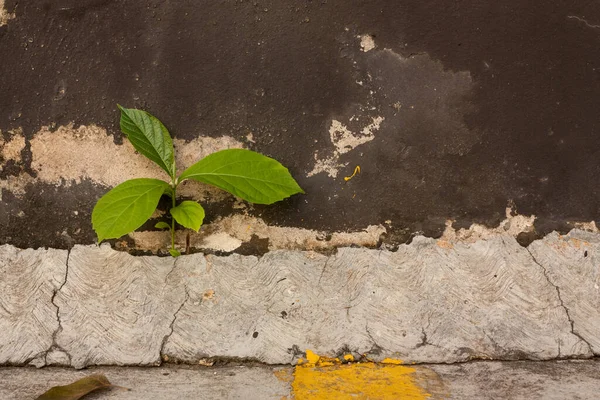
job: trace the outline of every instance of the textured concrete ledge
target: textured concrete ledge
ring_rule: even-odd
[[[236,255],[224,257],[197,254],[178,258],[136,257],[111,250],[108,246],[77,246],[69,252],[54,250],[20,250],[8,245],[0,246],[0,329],[0,365],[65,365],[80,368],[91,365],[158,365],[162,360],[202,363],[207,358],[240,358],[275,364],[295,363],[307,348],[323,356],[338,356],[345,353],[378,361],[388,357],[416,363],[448,363],[479,359],[513,360],[517,359],[544,360],[560,358],[585,358],[600,354],[600,272],[597,261],[600,249],[600,235],[574,230],[567,236],[552,234],[524,249],[510,236],[500,236],[474,243],[449,243],[421,237],[393,252],[345,247],[329,257],[314,252],[274,251],[260,258]]]

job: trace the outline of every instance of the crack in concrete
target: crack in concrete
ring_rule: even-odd
[[[166,344],[172,335],[174,331],[174,325],[178,317],[178,315],[189,299],[190,297],[187,287],[188,286],[184,286],[185,296],[184,300],[178,308],[173,315],[173,318],[169,326],[170,332],[163,338],[159,352],[159,366],[164,361],[168,361],[168,356],[164,352]],[[176,267],[176,261],[174,265],[172,272]]]
[[[57,344],[57,337],[59,333],[63,330],[62,323],[60,316],[60,307],[56,304],[55,299],[57,295],[62,289],[66,284],[68,280],[69,270],[69,264],[71,252],[71,249],[67,249],[67,257],[65,267],[65,273],[64,280],[58,288],[54,290],[51,302],[56,309],[56,317],[58,324],[57,329],[53,332],[52,337],[52,343],[49,349],[45,351],[44,358],[44,364],[48,366],[48,354],[53,350],[58,350],[63,352],[67,357],[69,361],[69,365],[72,365],[72,358],[68,351],[63,348]]]
[[[331,258],[331,256],[329,256],[325,262],[324,266],[322,270],[319,278],[318,282],[319,286],[323,277],[329,262]]]
[[[428,342],[428,337],[426,332],[424,328],[422,326],[421,331],[421,342],[416,344],[415,348],[419,348],[430,344]]]
[[[562,308],[564,309],[571,328],[570,332],[588,346],[590,354],[594,354],[592,348],[591,344],[586,340],[575,330],[574,321],[570,316],[570,312],[568,308],[565,304],[562,298],[561,292],[559,286],[553,283],[550,277],[546,268],[538,261],[529,248],[525,248],[530,255],[534,263],[538,265],[542,270],[544,276],[549,284],[554,287],[557,293],[558,299]],[[559,348],[558,357],[562,357],[561,356],[560,338],[558,344]]]
[[[369,354],[380,355],[383,350],[386,350],[381,346],[379,345],[371,333],[367,322],[365,326],[365,330],[369,338],[371,339],[372,343],[372,348],[366,352]]]

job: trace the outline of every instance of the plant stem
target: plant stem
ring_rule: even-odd
[[[172,215],[171,217],[172,221],[171,226],[171,250],[175,250],[175,219]],[[172,191],[171,195],[172,199],[172,208],[176,207],[176,186],[173,182],[172,187]]]

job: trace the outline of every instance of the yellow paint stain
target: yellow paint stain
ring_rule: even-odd
[[[389,358],[386,358],[381,361],[382,364],[386,364],[399,365],[403,364],[403,361],[401,360]]]
[[[389,399],[418,400],[430,398],[432,396],[417,384],[414,374],[416,370],[411,367],[396,365],[379,365],[371,363],[341,364],[329,367],[312,367],[304,365],[296,367],[292,386],[294,398],[298,400],[309,399],[317,400],[322,399]]]
[[[291,368],[282,368],[284,369],[280,369],[273,372],[274,375],[279,381],[287,383],[291,383],[293,381],[294,377],[293,369]]]
[[[302,358],[298,360],[298,365],[302,365],[310,367],[319,366],[321,367],[341,364],[343,362],[338,358],[332,358],[318,355],[310,350],[306,350],[306,360],[302,359]]]
[[[306,352],[307,362],[308,364],[315,365],[318,363],[321,357],[310,350],[307,350]]]
[[[356,175],[361,172],[361,170],[360,166],[357,165],[354,170],[353,174],[351,176],[345,177],[344,178],[344,179],[346,182],[353,178]]]
[[[273,373],[276,378],[280,381],[290,386],[290,390],[291,389],[291,385],[294,379],[294,369],[292,368],[280,368],[282,369],[275,370]],[[292,398],[287,396],[283,396],[279,399],[282,400],[292,400]],[[291,392],[290,395],[291,397]]]

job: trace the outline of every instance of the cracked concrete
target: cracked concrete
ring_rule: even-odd
[[[570,315],[569,310],[564,303],[559,286],[553,283],[548,274],[548,272],[545,267],[536,260],[536,258],[530,250],[528,251],[533,260],[543,271],[544,275],[550,284],[556,289],[557,295],[561,305],[564,309],[568,320],[571,326],[571,333],[579,338],[589,347],[591,353],[592,351],[591,345],[578,333],[575,330],[574,322]],[[559,340],[558,345],[558,358],[561,358],[561,344]]]
[[[0,266],[6,277],[0,296],[0,326],[7,334],[0,338],[0,365],[56,365],[80,368],[93,365],[157,365],[166,360],[195,364],[217,359],[251,360],[273,364],[294,364],[306,349],[331,358],[350,353],[357,359],[381,360],[388,357],[414,363],[450,363],[481,359],[522,360],[545,360],[561,358],[588,358],[599,354],[600,344],[598,284],[600,277],[596,261],[600,252],[600,234],[575,230],[565,237],[554,233],[523,248],[508,234],[470,242],[448,242],[418,237],[409,245],[401,245],[397,252],[344,247],[331,257],[309,251],[274,251],[261,257],[234,255],[224,257],[198,254],[176,258],[136,257],[101,246],[75,246],[70,252],[58,250],[19,250],[9,245],[0,246]]]
[[[52,345],[46,352],[42,360],[38,360],[32,364],[37,366],[52,365],[70,366],[72,363],[72,359],[69,353],[59,346],[56,339],[58,335],[62,330],[62,327],[60,311],[60,306],[54,302],[57,295],[67,283],[69,274],[69,264],[70,250],[67,251],[67,261],[65,264],[65,275],[60,287],[55,290],[51,299],[51,303],[56,309],[56,318],[58,325],[57,329],[52,333]]]
[[[47,351],[52,345],[52,335],[59,327],[59,323],[56,317],[56,311],[52,299],[56,291],[62,286],[66,270],[67,256],[67,250],[44,249],[36,250],[31,249],[21,250],[9,245],[1,245],[0,250],[0,311],[0,364],[5,365],[25,365],[30,363],[42,365]]]
[[[160,360],[165,361],[169,361],[169,357],[165,354],[164,349],[166,344],[170,338],[174,331],[174,325],[178,317],[178,315],[181,310],[185,305],[189,299],[189,294],[186,287],[184,288],[185,292],[185,297],[182,303],[177,309],[173,315],[173,318],[169,326],[170,331],[163,339],[160,349],[159,354]],[[177,268],[177,259],[175,265],[173,269]]]
[[[553,233],[542,240],[534,241],[529,247],[531,254],[543,267],[549,280],[556,288],[572,326],[573,333],[580,337],[588,344],[595,355],[600,355],[600,340],[598,332],[600,331],[600,269],[599,265],[600,237],[597,233],[587,232],[580,230],[573,230],[567,235]]]
[[[156,365],[160,363],[160,345],[169,332],[174,313],[183,301],[184,293],[177,289],[180,285],[177,274],[172,274],[174,260],[170,258],[146,257],[134,257],[124,253],[114,252],[109,246],[93,247],[74,246],[69,258],[69,278],[55,299],[60,311],[61,328],[55,342],[71,356],[71,365],[77,368],[98,364],[125,365]]]

